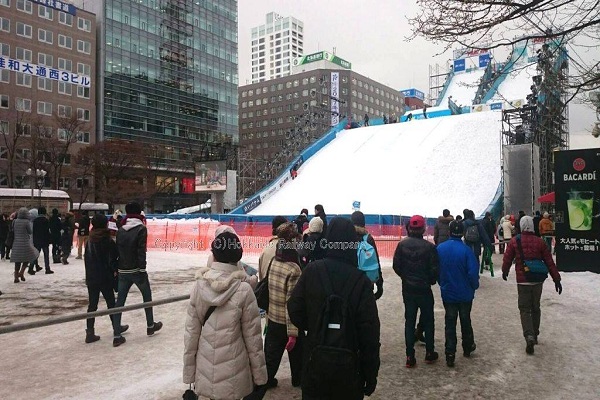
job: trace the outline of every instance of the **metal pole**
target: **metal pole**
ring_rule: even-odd
[[[138,304],[98,311],[87,313],[83,313],[73,314],[45,320],[0,327],[0,334],[3,334],[31,329],[54,325],[69,322],[108,315],[130,311],[166,304],[181,301],[188,300],[191,295],[184,295]]]

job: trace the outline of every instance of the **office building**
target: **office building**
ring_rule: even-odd
[[[61,189],[68,191],[72,198],[78,198],[83,187],[92,185],[88,177],[83,177],[71,163],[80,149],[95,143],[96,134],[96,107],[95,96],[98,83],[95,78],[96,28],[95,16],[66,2],[34,0],[0,0],[0,187]],[[36,176],[36,169],[45,173]]]
[[[98,43],[98,77],[100,88],[98,99],[98,131],[100,140],[115,138],[129,140],[151,148],[156,160],[156,186],[164,186],[164,181],[172,181],[168,193],[157,193],[150,208],[157,212],[182,206],[198,205],[201,199],[193,194],[193,186],[185,183],[194,178],[194,165],[200,161],[230,158],[226,150],[238,141],[237,87],[238,83],[237,16],[237,0],[136,0],[76,0],[76,3],[96,14],[99,28]]]
[[[283,17],[275,12],[271,12],[266,15],[266,23],[257,27],[252,28],[251,35],[251,59],[252,77],[251,82],[255,83],[291,75],[292,60],[303,56],[304,42],[304,35],[303,22],[291,16]]]

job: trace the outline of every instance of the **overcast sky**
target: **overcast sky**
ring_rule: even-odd
[[[452,53],[435,56],[444,48],[440,45],[435,45],[420,38],[408,42],[404,39],[412,34],[406,17],[415,15],[418,9],[415,0],[381,0],[375,1],[353,0],[238,0],[239,12],[239,83],[243,85],[250,82],[251,74],[250,58],[251,48],[251,28],[266,23],[266,13],[273,11],[283,16],[293,16],[304,22],[304,53],[308,54],[324,50],[333,51],[334,46],[338,56],[352,63],[352,70],[398,90],[415,87],[428,95],[429,89],[429,65],[440,64],[440,69],[444,70]],[[591,129],[595,116],[593,111],[587,106],[571,106],[570,124],[572,133]]]

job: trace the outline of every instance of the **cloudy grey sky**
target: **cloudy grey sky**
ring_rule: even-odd
[[[429,87],[429,66],[438,63],[444,68],[450,57],[450,52],[436,56],[444,48],[419,38],[409,42],[404,39],[412,34],[406,17],[415,15],[418,9],[415,0],[381,0],[375,1],[349,0],[238,0],[239,12],[239,83],[243,85],[250,82],[251,73],[250,60],[251,40],[250,36],[251,28],[265,23],[266,13],[273,11],[283,16],[294,16],[304,22],[304,48],[305,54],[336,48],[336,54],[352,63],[352,70],[399,90],[414,87],[428,94]],[[590,130],[595,117],[594,113],[589,107],[577,105],[571,107],[571,132]]]

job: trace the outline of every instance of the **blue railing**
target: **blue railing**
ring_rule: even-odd
[[[441,91],[438,95],[438,97],[436,102],[436,106],[440,106],[441,102],[444,97],[449,86],[454,76],[454,69],[450,70],[448,74],[445,82]]]

